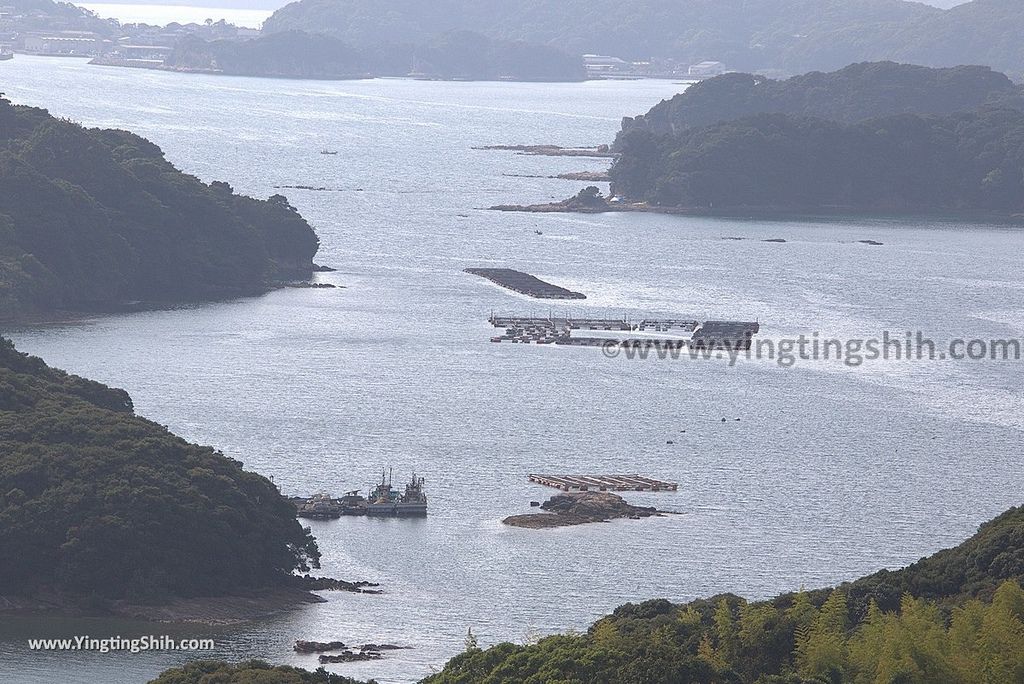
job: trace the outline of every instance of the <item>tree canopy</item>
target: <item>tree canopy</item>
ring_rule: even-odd
[[[621,155],[610,171],[613,194],[658,206],[723,210],[738,209],[804,211],[869,211],[899,213],[962,212],[990,211],[1006,214],[1024,212],[1024,111],[1000,108],[945,116],[896,115],[852,124],[781,114],[766,114],[684,131],[678,136],[653,134],[642,130],[628,132],[619,139]]]
[[[949,68],[931,68],[891,62],[855,63],[832,73],[812,72],[780,81],[752,74],[732,73],[705,80],[690,86],[686,91],[656,105],[646,114],[624,119],[622,133],[638,130],[659,134],[678,134],[689,129],[761,114],[772,113],[814,117],[847,123],[855,123],[870,118],[900,114],[950,114],[994,104],[1024,109],[1024,90],[1003,74],[982,66],[960,66]]]
[[[323,667],[314,672],[287,666],[273,666],[261,661],[252,661],[236,664],[214,661],[199,661],[166,671],[150,684],[362,684],[355,680],[344,676],[327,672]],[[364,684],[373,684],[372,680]]]
[[[49,115],[45,110],[14,105],[0,98],[0,215],[0,318],[55,308],[86,309],[115,305],[127,301],[183,301],[256,293],[278,278],[309,277],[319,242],[312,228],[281,195],[261,201],[236,194],[226,182],[205,183],[174,168],[156,145],[127,131],[91,129]]]
[[[130,397],[124,392],[47,367],[41,360],[19,353],[7,339],[0,340],[0,594],[32,597],[44,592],[79,599],[125,599],[135,602],[157,602],[176,597],[221,595],[290,584],[293,571],[318,567],[320,554],[314,539],[296,520],[294,508],[264,476],[242,470],[242,464],[208,448],[187,443],[161,426],[134,415]]]
[[[447,79],[541,81],[581,81],[585,76],[582,60],[553,47],[518,41],[497,40],[469,31],[452,31],[443,33],[421,43],[398,44],[384,43],[354,47],[334,36],[310,31],[289,30],[266,34],[249,41],[205,41],[195,36],[180,40],[166,62],[171,67],[219,71],[234,75],[277,76],[300,78],[357,78],[375,76],[405,76],[411,73],[425,77]]]
[[[731,594],[675,605],[663,599],[624,605],[594,624],[585,634],[551,636],[531,645],[500,644],[488,649],[470,648],[449,662],[444,670],[423,680],[424,684],[670,684],[681,682],[788,684],[815,682],[870,684],[881,682],[968,684],[1024,681],[1024,563],[1024,508],[1014,508],[982,526],[977,534],[957,547],[940,552],[899,571],[883,572],[832,589],[784,594],[770,601],[749,602]]]
[[[609,54],[628,59],[673,58],[686,64],[717,59],[738,70],[777,70],[788,73],[837,68],[853,62],[893,59],[932,66],[983,64],[1008,72],[1016,78],[1024,74],[1024,16],[1018,0],[976,0],[948,10],[904,0],[637,0],[569,0],[541,3],[530,0],[439,0],[430,4],[408,0],[298,0],[276,11],[264,25],[268,32],[295,30],[328,33],[356,47],[379,43],[422,44],[449,30],[471,30],[500,40],[523,40],[555,46],[572,54]]]

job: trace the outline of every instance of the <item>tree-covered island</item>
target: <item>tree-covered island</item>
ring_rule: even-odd
[[[160,425],[136,416],[128,393],[51,368],[40,359],[19,353],[9,341],[0,337],[0,600],[0,606],[47,611],[116,612],[120,605],[159,605],[185,598],[247,595],[306,587],[292,573],[319,567],[320,552],[312,536],[296,519],[294,505],[284,498],[272,482],[211,448],[188,443]]]
[[[40,109],[14,105],[0,96],[0,282],[0,320],[55,310],[91,310],[115,308],[127,302],[169,303],[240,296],[263,292],[284,280],[309,278],[319,243],[315,232],[282,195],[260,200],[236,194],[226,182],[205,183],[176,169],[153,143],[123,130],[89,129]]]

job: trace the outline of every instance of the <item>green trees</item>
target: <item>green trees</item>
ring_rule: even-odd
[[[205,41],[197,37],[189,37],[179,41],[166,63],[170,66],[221,71],[228,74],[304,78],[360,78],[374,76],[406,76],[412,71],[422,76],[446,79],[540,81],[581,81],[585,75],[582,60],[553,47],[518,41],[496,40],[471,31],[447,31],[417,43],[377,43],[353,47],[339,38],[312,30],[286,30],[267,34],[249,41]]]
[[[847,123],[856,123],[870,118],[910,113],[944,115],[973,110],[987,104],[1013,105],[1024,109],[1024,92],[1005,75],[982,66],[959,66],[948,68],[934,68],[889,62],[855,63],[832,73],[813,72],[782,80],[741,73],[726,74],[697,83],[670,99],[662,101],[645,114],[624,120],[621,135],[632,130],[644,130],[658,135],[679,134],[690,128],[700,128],[721,122],[770,113],[812,117]]]
[[[825,683],[876,684],[984,684],[1024,681],[1024,567],[1017,562],[1024,549],[1024,508],[1014,508],[982,526],[973,538],[897,571],[884,571],[831,589],[782,595],[772,600],[749,603],[731,594],[677,606],[662,600],[625,605],[593,625],[586,635],[550,637],[528,647],[505,644],[455,657],[442,672],[424,680],[426,684],[541,682],[674,684],[680,682],[783,684]]]
[[[72,599],[127,599],[134,602],[159,602],[172,597],[228,594],[290,583],[291,572],[318,566],[319,552],[313,539],[296,521],[293,507],[265,477],[242,470],[241,464],[209,448],[187,443],[160,426],[135,416],[127,393],[48,368],[41,360],[19,354],[7,340],[0,339],[0,550],[0,593],[28,596],[44,591],[67,595]]]
[[[0,318],[56,308],[87,309],[115,306],[125,301],[184,301],[250,294],[264,290],[275,279],[310,276],[319,241],[311,228],[286,201],[262,201],[235,195],[225,183],[208,185],[173,168],[156,145],[124,131],[86,129],[71,122],[55,119],[43,110],[16,106],[0,99],[0,180],[6,192],[0,194]]]
[[[924,212],[990,211],[1009,213],[1024,211],[1024,111],[999,108],[945,116],[896,115],[847,125],[821,119],[771,113],[686,131],[677,136],[658,136],[642,130],[629,131],[619,139],[620,158],[610,171],[613,194],[659,206],[717,209],[744,208],[795,211],[839,211]]]
[[[261,661],[251,661],[237,664],[209,661],[199,661],[166,671],[151,683],[154,684],[353,684],[360,684],[357,680],[327,672],[323,667],[314,672],[286,666],[273,666]],[[364,684],[373,684],[372,680]]]

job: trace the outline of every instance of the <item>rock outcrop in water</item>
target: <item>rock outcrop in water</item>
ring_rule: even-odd
[[[614,519],[625,518],[635,519],[662,515],[662,512],[652,507],[640,507],[629,504],[620,496],[606,492],[595,492],[585,491],[559,494],[550,498],[539,507],[547,513],[515,515],[504,519],[503,523],[507,525],[532,529],[542,529],[598,522],[606,522]]]

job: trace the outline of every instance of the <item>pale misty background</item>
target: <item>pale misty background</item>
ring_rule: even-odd
[[[241,9],[275,10],[289,3],[288,0],[103,0],[104,4],[151,5],[171,5]],[[924,4],[928,4],[936,7],[947,8],[965,3],[966,0],[925,0]],[[87,4],[89,3],[76,2],[73,4]]]

